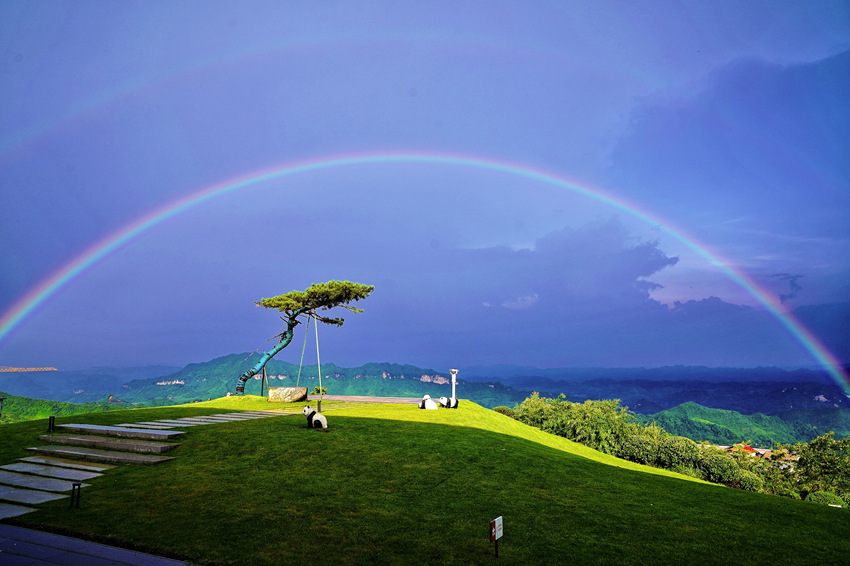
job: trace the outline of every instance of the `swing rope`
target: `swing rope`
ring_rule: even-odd
[[[318,326],[318,322],[314,322],[314,333],[316,337],[317,363],[318,372],[319,380],[319,390],[320,396],[319,407],[321,407],[321,400],[323,399],[323,395],[322,380],[320,359],[319,352],[319,342],[317,330]]]
[[[307,337],[309,333],[309,329],[311,317],[309,317],[307,323],[307,327],[305,333],[305,337],[304,342],[302,348],[301,359],[299,365],[299,369],[297,379],[296,387],[298,387],[300,383],[300,377],[302,369],[303,363],[304,354],[306,347]]]

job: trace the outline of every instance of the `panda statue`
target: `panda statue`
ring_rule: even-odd
[[[441,404],[446,408],[453,409],[457,409],[458,405],[458,399],[455,397],[451,397],[449,398],[441,398]],[[443,403],[443,399],[445,399],[445,403]]]
[[[427,394],[425,394],[420,402],[419,401],[418,407],[421,409],[437,410],[438,406],[436,402]]]
[[[307,428],[328,428],[327,418],[322,414],[315,411],[308,405],[303,408],[302,413],[307,419]]]

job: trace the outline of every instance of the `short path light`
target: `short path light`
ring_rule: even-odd
[[[72,482],[71,504],[71,508],[75,507],[79,510],[80,504],[81,482]]]

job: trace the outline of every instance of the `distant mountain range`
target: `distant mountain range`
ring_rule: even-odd
[[[189,365],[177,372],[161,377],[133,380],[123,385],[115,395],[124,401],[160,405],[182,403],[221,397],[234,390],[238,377],[258,362],[260,355],[256,354],[233,354],[202,363]],[[403,364],[385,363],[371,363],[353,368],[346,368],[330,363],[321,365],[322,385],[327,388],[329,394],[416,397],[420,397],[427,393],[434,397],[451,396],[450,373]],[[510,405],[520,402],[530,393],[515,390],[496,382],[464,382],[458,388],[457,396],[474,400],[483,406]],[[306,386],[310,391],[320,383],[316,364],[302,367],[299,379],[299,366],[283,361],[271,360],[265,365],[270,387]],[[261,381],[257,376],[246,385],[245,393],[260,395]]]
[[[96,402],[104,399],[120,390],[121,386],[131,380],[157,377],[179,371],[179,367],[156,365],[152,366],[123,368],[108,368],[98,367],[73,371],[28,372],[24,373],[0,373],[0,390],[16,395],[39,399],[78,403]]]
[[[850,399],[823,371],[803,369],[787,370],[776,368],[714,368],[687,366],[652,368],[571,368],[545,369],[510,366],[462,368],[458,378],[457,395],[490,408],[500,405],[512,407],[536,391],[550,398],[563,393],[568,401],[582,402],[588,399],[620,399],[622,405],[655,421],[671,433],[721,443],[750,439],[757,443],[805,441],[828,429],[850,433]],[[170,405],[221,397],[234,390],[238,376],[258,362],[259,354],[233,354],[180,368],[157,366],[134,368],[98,368],[69,372],[47,372],[35,374],[4,374],[0,379],[0,389],[16,396],[76,403],[108,402],[111,407],[137,405]],[[322,365],[322,382],[329,394],[420,397],[427,393],[433,397],[451,396],[450,373],[403,364],[371,363],[348,369],[331,363]],[[298,365],[272,359],[267,365],[268,382],[270,387],[302,385],[311,390],[319,383],[317,365],[303,366],[300,378]],[[261,381],[253,378],[246,386],[246,394],[261,394]]]
[[[773,415],[757,414],[743,415],[735,411],[708,408],[692,402],[687,402],[673,408],[650,415],[638,415],[640,422],[654,422],[669,433],[715,444],[728,445],[745,442],[758,446],[770,446],[776,443],[791,444],[798,442],[805,442],[830,431],[835,431],[838,438],[850,436],[850,410],[838,408],[815,409],[800,409]]]

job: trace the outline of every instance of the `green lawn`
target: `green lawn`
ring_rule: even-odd
[[[611,458],[559,437],[552,436],[465,401],[458,410],[421,411],[412,405],[373,405],[352,407],[326,402],[330,430],[308,430],[301,415],[190,428],[172,462],[154,467],[119,467],[94,480],[83,492],[81,510],[69,510],[66,500],[43,505],[40,510],[10,522],[208,564],[479,564],[494,559],[487,528],[490,520],[503,515],[505,536],[500,541],[500,563],[517,564],[591,563],[596,564],[842,564],[850,554],[850,511],[724,488]],[[68,417],[57,422],[117,423],[243,409],[270,408],[264,400],[248,396],[183,406]],[[46,427],[45,421],[2,426],[1,462],[12,462]]]

